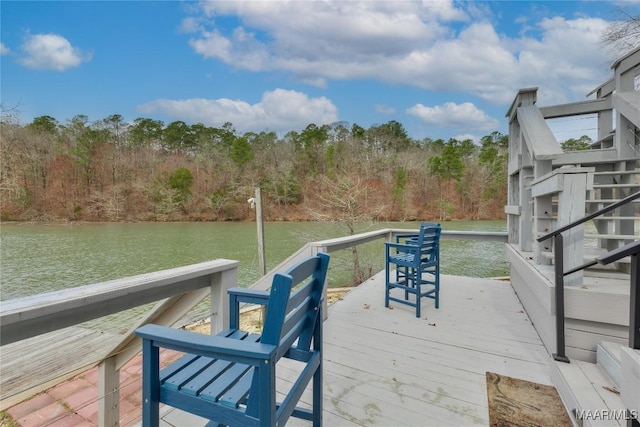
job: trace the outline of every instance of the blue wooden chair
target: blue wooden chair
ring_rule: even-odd
[[[440,269],[439,246],[441,231],[441,224],[429,223],[422,223],[418,235],[401,235],[396,242],[386,242],[385,247],[385,307],[389,307],[390,300],[416,307],[416,318],[421,316],[421,298],[430,298],[435,300],[435,309],[439,308]],[[404,291],[404,297],[397,296],[397,292],[392,292],[395,288]],[[391,270],[395,270],[395,276],[392,280]],[[401,243],[400,239],[404,239]]]
[[[408,233],[399,233],[395,234],[395,242],[399,244],[417,244],[420,233],[410,232]],[[398,282],[403,280],[404,276],[407,276],[408,267],[404,266],[396,266],[395,273],[396,277],[395,281]],[[431,222],[422,222],[420,226],[421,229],[425,227],[433,227],[440,226],[440,224]],[[405,295],[405,300],[407,297]]]
[[[305,260],[283,273],[275,275],[270,292],[236,288],[230,289],[230,328],[214,336],[201,334],[149,324],[137,329],[136,334],[143,339],[143,427],[159,426],[159,403],[163,403],[211,420],[206,426],[284,426],[290,416],[312,421],[314,426],[322,425],[322,294],[330,256],[322,253]],[[239,329],[239,308],[241,301],[266,305],[266,313],[262,334],[250,334]],[[276,366],[281,358],[293,359],[303,364],[292,386],[279,404],[276,400]],[[159,370],[159,351],[161,347],[186,352],[183,357],[163,369]],[[308,409],[295,406],[312,378],[313,380],[312,408]]]

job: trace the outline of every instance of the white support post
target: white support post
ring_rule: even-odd
[[[117,427],[119,424],[119,371],[116,367],[116,358],[114,356],[103,360],[99,365],[98,392],[99,399],[98,400],[98,423],[99,427]]]
[[[543,235],[552,231],[560,224],[554,224],[553,213],[552,193],[548,192],[538,195],[532,190],[532,197],[534,197],[534,215],[535,219],[533,227],[534,237],[536,239]],[[542,256],[543,252],[551,252],[552,240],[545,241],[534,244],[534,258],[537,264],[551,264],[551,259]],[[541,160],[536,162],[534,169],[534,182],[536,182],[545,176],[548,176],[552,170],[552,164],[551,160]]]
[[[533,237],[532,216],[533,218],[532,193],[530,185],[532,180],[533,170],[529,167],[521,169],[520,176],[520,185],[519,204],[521,209],[518,226],[519,232],[519,244],[520,250],[528,252],[532,251],[533,245],[532,243]]]
[[[229,304],[228,289],[237,285],[237,268],[235,268],[211,275],[211,327],[210,327],[212,336],[225,329],[229,328]]]
[[[508,187],[508,201],[509,205],[505,207],[505,212],[507,213],[508,243],[520,245],[520,224],[522,212],[520,197],[520,173],[518,173],[509,176]]]
[[[327,320],[328,316],[328,303],[327,299],[328,277],[328,273],[326,279],[325,277],[325,282],[323,286],[323,313],[324,319],[322,320]],[[316,256],[319,252],[323,252],[327,253],[327,247],[317,246],[313,246],[311,249],[311,256]]]
[[[558,195],[558,228],[580,219],[585,216],[585,204],[587,185],[587,173],[564,173],[563,189]],[[584,264],[584,225],[579,225],[564,233],[564,248],[555,248],[555,250],[564,250],[564,272]],[[584,272],[581,270],[565,277],[565,286],[571,286],[582,285]]]
[[[266,275],[265,246],[263,220],[263,215],[261,194],[261,190],[258,186],[255,190],[256,216],[257,230],[257,236],[258,248],[259,260],[260,272],[262,276]]]

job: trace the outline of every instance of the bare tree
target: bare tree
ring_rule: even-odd
[[[612,47],[617,56],[621,56],[639,47],[640,47],[640,15],[632,15],[621,9],[618,9],[617,12],[622,18],[612,22],[602,35],[602,42],[606,45]]]
[[[357,225],[368,222],[373,226],[373,218],[379,216],[379,209],[366,204],[366,194],[367,189],[359,177],[347,177],[340,178],[335,181],[325,178],[321,181],[324,189],[319,198],[325,209],[321,212],[312,212],[312,216],[322,221],[337,222],[345,225],[349,230],[350,235],[355,234]],[[353,267],[353,284],[361,283],[372,274],[372,267],[365,268],[361,262],[357,247],[351,247]]]

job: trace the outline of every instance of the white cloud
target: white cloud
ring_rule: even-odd
[[[253,34],[246,32],[243,28],[239,27],[233,31],[232,36],[228,39],[222,35],[216,30],[202,32],[200,39],[191,39],[188,44],[198,53],[207,58],[211,58],[218,59],[231,64],[237,67],[254,71],[259,71],[265,69],[268,63],[268,52],[264,49],[262,44],[256,40]]]
[[[551,103],[567,102],[582,97],[609,76],[608,64],[610,60],[599,40],[608,23],[602,19],[586,18],[567,19],[559,17],[538,18],[536,14],[515,22],[519,27],[510,35],[497,31],[494,23],[498,18],[492,15],[489,7],[470,2],[438,1],[327,1],[320,2],[297,1],[255,2],[202,2],[196,16],[187,18],[184,24],[195,32],[189,43],[198,54],[239,68],[254,71],[283,71],[291,73],[297,80],[324,87],[332,80],[373,79],[396,84],[410,85],[429,90],[468,93],[495,104],[509,104],[517,90],[523,87],[537,86],[541,88],[539,100]],[[240,23],[231,29],[216,25],[216,18],[234,16]],[[197,18],[198,26],[190,21]]]
[[[532,86],[541,86],[538,98],[543,105],[584,99],[587,93],[603,82],[610,76],[610,61],[600,39],[601,35],[607,26],[607,22],[600,19],[582,18],[570,20],[557,17],[543,20],[538,24],[542,34],[541,40],[522,39],[518,65],[519,78],[523,83],[521,87]]]
[[[11,51],[8,47],[3,44],[5,43],[0,42],[0,55],[7,55],[12,52]]]
[[[196,99],[176,100],[160,99],[138,106],[138,111],[145,114],[154,113],[160,113],[168,116],[176,120],[182,120],[195,123],[200,122],[209,126],[220,127],[226,122],[231,122],[239,132],[255,131],[259,132],[267,130],[279,132],[305,128],[308,124],[313,123],[319,125],[332,123],[338,121],[338,114],[337,109],[333,103],[325,97],[309,98],[306,94],[292,90],[277,89],[264,93],[260,103],[250,104],[241,100],[233,100],[225,98],[215,99]]]
[[[436,23],[436,19],[466,19],[465,14],[455,8],[451,2],[336,2],[202,2],[203,13],[212,18],[209,24],[211,30],[202,32],[190,42],[191,46],[206,57],[215,57],[231,65],[246,67],[248,63],[244,56],[248,54],[269,60],[257,64],[251,62],[252,69],[267,70],[278,69],[289,70],[300,76],[346,78],[356,74],[368,75],[372,72],[360,68],[387,57],[397,58],[408,53],[417,45],[437,39],[447,29]],[[222,29],[216,26],[214,18],[231,14],[240,17],[242,24],[226,34],[221,34]]]
[[[36,34],[27,36],[22,46],[23,55],[18,61],[27,68],[40,69],[48,69],[60,71],[79,66],[83,62],[91,59],[91,55],[83,53],[80,49],[73,47],[67,39],[57,34]]]
[[[184,19],[178,29],[181,32],[192,33],[204,30],[198,19],[194,17],[189,17]]]
[[[406,112],[418,118],[425,123],[448,128],[473,130],[482,131],[489,131],[494,130],[499,126],[499,122],[489,116],[473,104],[468,102],[460,104],[449,102],[442,105],[432,107],[428,107],[422,104],[418,104],[406,110]]]

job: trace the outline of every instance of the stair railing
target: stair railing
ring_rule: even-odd
[[[538,238],[537,242],[542,242],[553,237],[554,249],[555,299],[556,327],[556,352],[552,357],[557,361],[570,362],[566,355],[565,332],[564,277],[568,275],[599,263],[605,265],[618,260],[627,256],[631,256],[630,297],[630,304],[629,347],[640,350],[640,287],[637,283],[640,279],[640,270],[638,266],[640,255],[640,239],[619,248],[611,251],[599,257],[594,261],[564,272],[563,239],[562,233],[584,223],[627,204],[634,200],[640,198],[640,191],[626,197],[578,220],[574,221]]]

